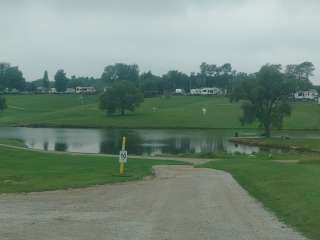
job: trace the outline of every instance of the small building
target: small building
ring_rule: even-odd
[[[318,90],[312,89],[305,91],[299,91],[294,94],[294,98],[295,100],[299,100],[304,101],[311,100],[313,101],[318,100],[319,95],[317,91]]]
[[[89,94],[87,95],[95,94],[97,92],[95,88],[96,87],[79,87],[81,86],[75,88],[77,89],[75,90],[76,94]]]

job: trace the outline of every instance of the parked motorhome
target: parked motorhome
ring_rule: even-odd
[[[294,95],[294,99],[297,100],[318,100],[319,95],[317,91],[318,90],[312,89],[305,91],[300,91],[295,93]]]
[[[224,95],[224,91],[221,89],[214,87],[212,88],[207,88],[195,89],[191,89],[190,92],[191,95],[205,95],[203,96],[208,95]]]
[[[182,89],[175,89],[175,95],[185,95],[185,91]]]
[[[76,87],[76,94],[95,94],[96,92],[96,91],[95,87]]]
[[[201,95],[201,89],[191,89],[190,92],[191,95]]]

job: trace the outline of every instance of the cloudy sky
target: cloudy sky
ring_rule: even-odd
[[[100,76],[105,66],[117,62],[138,63],[142,71],[150,70],[161,75],[170,69],[177,69],[188,73],[197,71],[201,62],[220,64],[230,62],[237,71],[255,72],[264,63],[278,63],[285,64],[311,61],[318,67],[313,81],[320,84],[320,29],[320,1],[315,0],[160,0],[6,0],[0,0],[0,62],[9,62],[20,67],[28,81],[42,77],[44,70],[48,70],[51,76],[62,67],[69,75]]]

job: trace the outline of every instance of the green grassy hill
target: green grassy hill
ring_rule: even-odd
[[[72,127],[110,127],[133,128],[242,128],[239,119],[241,112],[240,103],[230,103],[228,99],[223,97],[182,97],[160,98],[145,99],[145,101],[137,111],[126,116],[106,116],[106,114],[98,109],[97,96],[86,96],[82,104],[79,96],[69,95],[70,96],[60,95],[36,95],[32,96],[7,96],[7,101],[10,109],[0,114],[0,126],[39,126]],[[314,103],[295,103],[292,116],[285,121],[285,129],[320,129],[320,106]],[[201,110],[204,106],[207,110],[207,115],[203,116]],[[247,128],[252,128],[256,126],[244,126]]]

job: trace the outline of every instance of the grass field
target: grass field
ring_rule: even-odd
[[[302,160],[299,164],[289,163],[278,163],[262,158],[250,158],[244,156],[227,160],[222,160],[206,164],[200,167],[213,168],[230,172],[233,176],[250,194],[263,203],[265,207],[273,211],[281,220],[294,227],[312,239],[320,239],[320,157],[318,154],[318,161],[305,161],[306,157],[303,155],[296,155],[296,158]]]
[[[118,175],[119,167],[118,160],[113,158],[94,156],[78,156],[59,154],[32,152],[34,151],[15,149],[0,146],[0,193],[28,192],[52,190],[84,187],[102,184],[128,181],[141,179],[146,176],[152,175],[152,166],[163,164],[182,164],[181,162],[169,161],[162,161],[142,159],[129,159],[127,166],[127,176],[123,177]],[[1,143],[19,145],[17,142],[7,141],[2,141]]]
[[[10,109],[0,114],[0,126],[27,126],[82,127],[107,127],[130,128],[238,128],[243,128],[239,121],[241,111],[239,103],[230,103],[228,99],[224,97],[192,97],[188,96],[184,97],[159,98],[145,99],[145,101],[137,111],[126,116],[106,116],[106,114],[98,109],[97,96],[87,96],[82,104],[79,96],[69,95],[70,96],[60,95],[34,95],[32,96],[7,96],[7,101]],[[285,120],[284,129],[320,129],[320,106],[313,103],[296,103],[291,118]],[[203,107],[207,108],[207,115],[203,117],[201,111]],[[253,128],[257,125],[252,125],[245,128]]]

